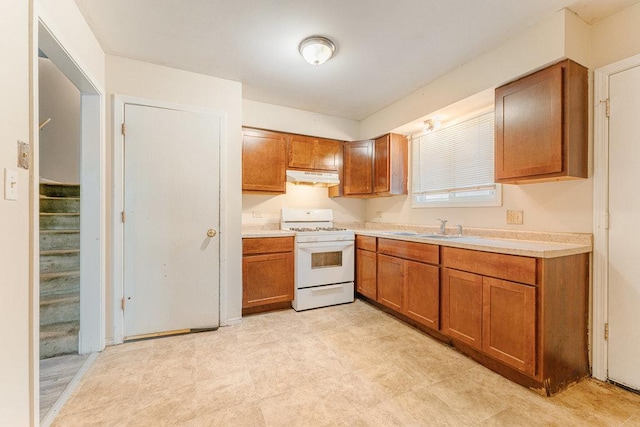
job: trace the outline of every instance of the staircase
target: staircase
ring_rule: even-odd
[[[80,189],[79,185],[65,184],[46,184],[40,183],[40,360],[60,355],[78,353],[78,344],[80,312],[80,209],[79,205]]]

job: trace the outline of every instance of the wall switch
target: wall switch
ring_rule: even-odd
[[[253,218],[263,218],[263,213],[260,211],[252,211],[252,214]]]
[[[523,223],[523,211],[521,210],[507,210],[507,224],[513,224],[522,225]]]
[[[14,169],[5,168],[4,173],[4,190],[5,188],[4,195],[5,200],[18,200],[18,171]]]

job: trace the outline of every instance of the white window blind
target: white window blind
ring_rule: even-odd
[[[414,206],[443,205],[500,205],[500,188],[494,182],[494,115],[493,111],[454,125],[412,139],[413,177],[412,190]]]

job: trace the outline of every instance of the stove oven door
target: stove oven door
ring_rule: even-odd
[[[299,289],[322,285],[335,284],[347,282],[352,282],[354,279],[354,241],[338,241],[334,242],[318,242],[298,243],[296,253],[297,257],[296,262],[296,287]]]

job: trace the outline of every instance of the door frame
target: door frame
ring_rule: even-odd
[[[608,223],[609,217],[608,206],[609,194],[608,190],[609,182],[609,121],[606,115],[609,92],[609,76],[640,65],[640,55],[636,55],[594,70],[594,98],[593,102],[594,134],[594,145],[593,156],[594,160],[593,221],[594,242],[593,255],[593,278],[592,287],[593,291],[592,304],[592,376],[603,381],[608,380],[608,349],[605,337],[605,326],[608,322],[608,294],[609,290],[608,275],[609,254],[608,249]]]
[[[103,350],[105,346],[105,330],[106,247],[106,188],[105,89],[79,58],[78,54],[67,47],[71,45],[63,35],[63,30],[35,0],[32,4],[30,48],[31,76],[31,112],[32,118],[30,138],[32,142],[29,185],[30,199],[30,244],[31,272],[30,277],[31,331],[30,344],[31,402],[32,420],[39,420],[39,342],[40,332],[39,307],[40,303],[39,238],[39,177],[40,173],[39,156],[39,85],[38,48],[42,49],[50,59],[81,92],[81,161],[80,168],[81,206],[80,242],[82,255],[80,266],[80,330],[78,348],[79,354],[87,354]]]
[[[218,202],[219,218],[218,231],[219,235],[218,280],[218,319],[221,324],[222,292],[222,280],[226,275],[225,265],[222,261],[224,251],[226,251],[226,240],[221,237],[226,234],[222,215],[224,214],[223,197],[223,176],[221,172],[221,168],[223,161],[223,146],[226,139],[226,113],[211,109],[125,95],[116,94],[112,95],[112,117],[113,163],[112,170],[113,176],[112,221],[112,272],[113,294],[112,298],[113,316],[113,344],[120,344],[124,342],[124,312],[121,306],[121,302],[124,296],[124,225],[121,219],[121,213],[124,209],[124,137],[122,133],[122,123],[124,123],[124,110],[126,104],[132,104],[151,107],[171,109],[188,112],[209,114],[218,117],[220,121],[219,150],[219,165],[210,165],[217,170],[219,175]]]

